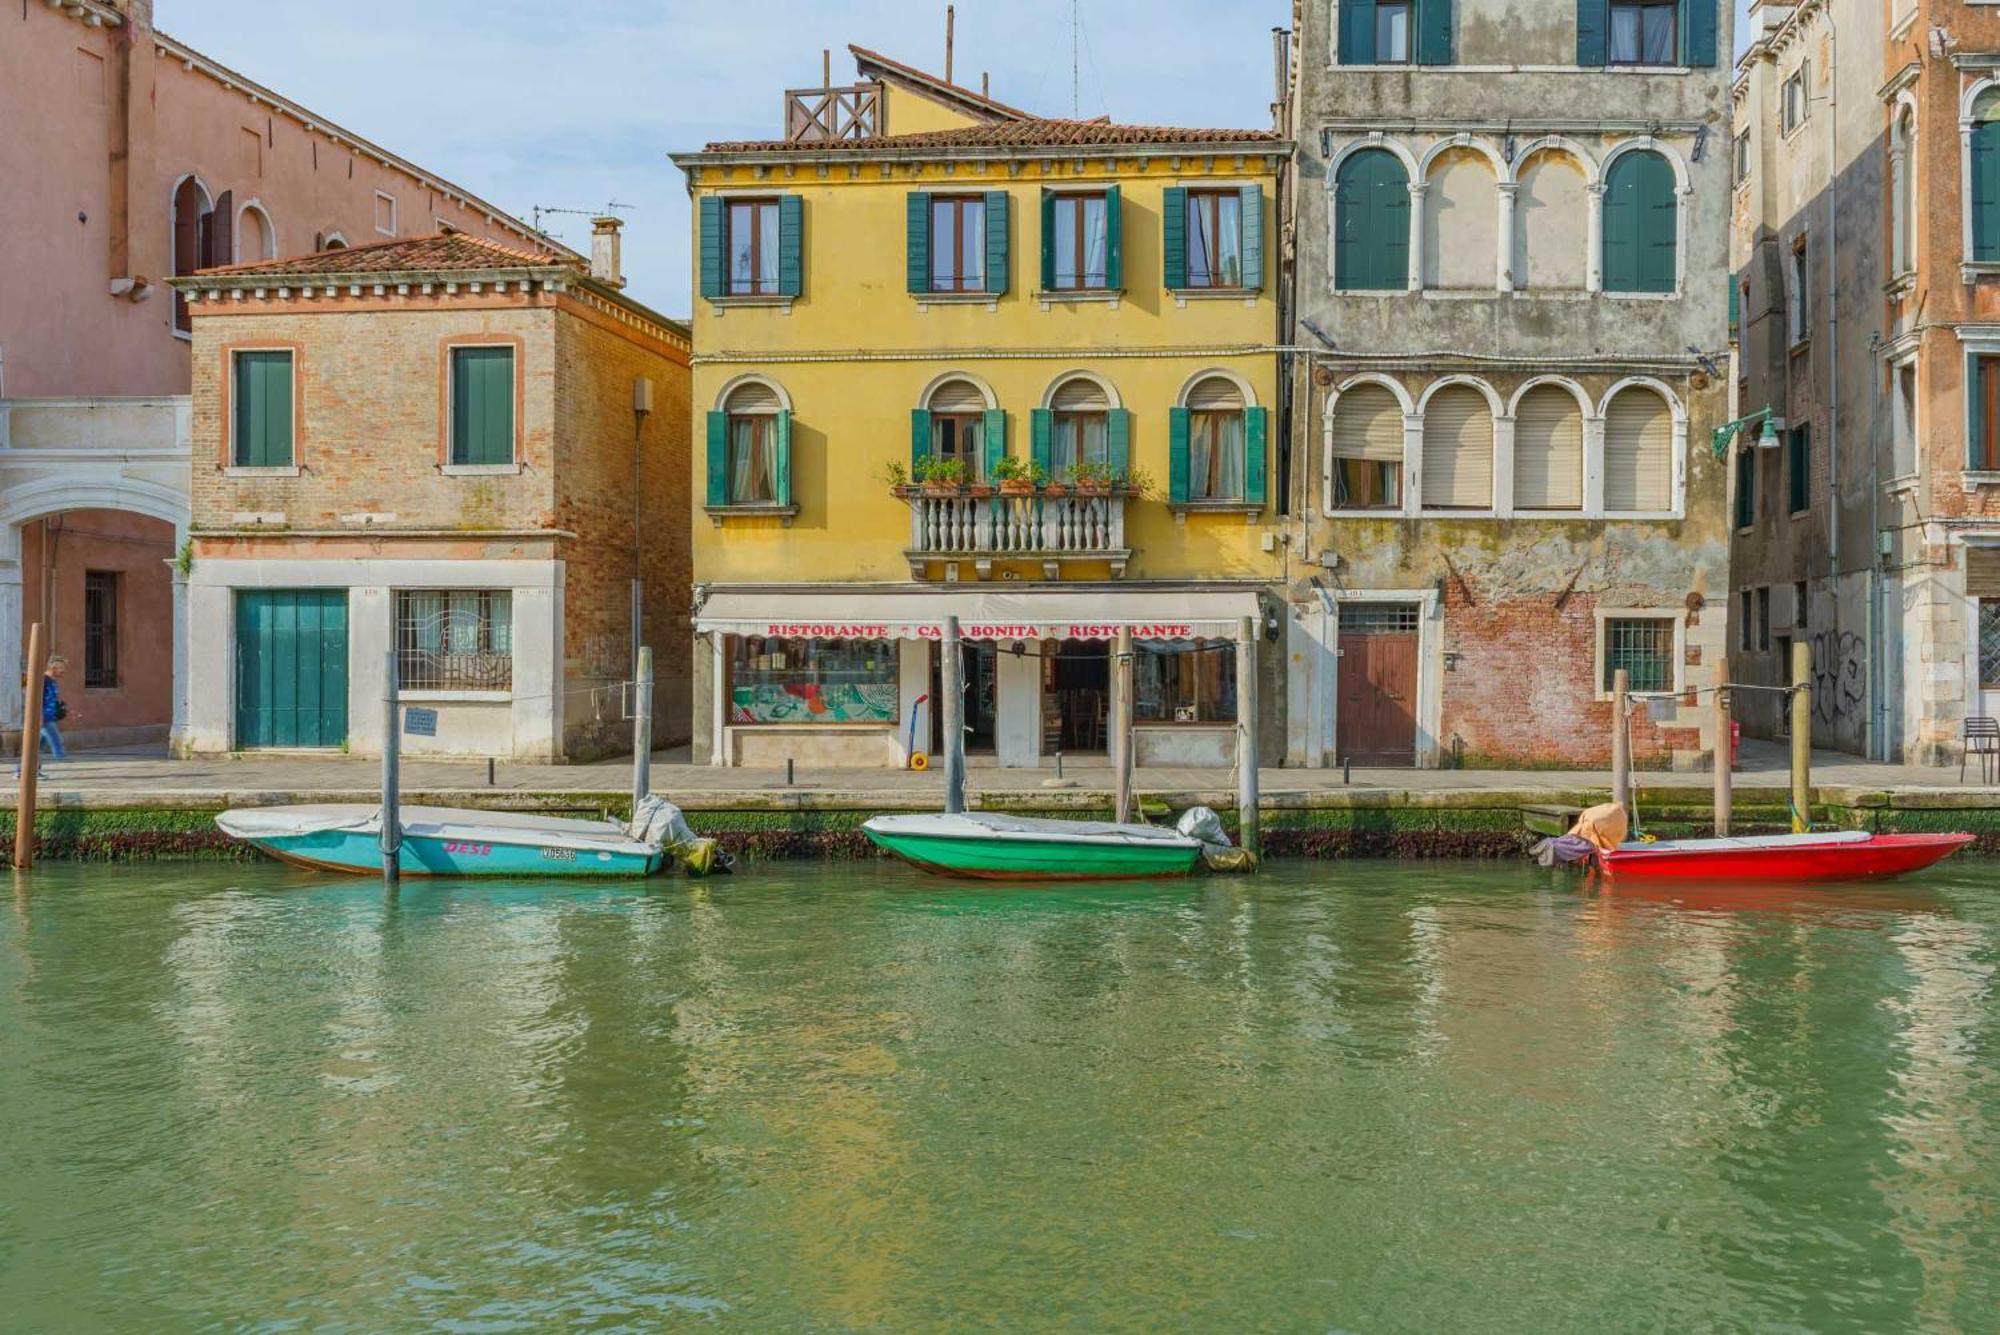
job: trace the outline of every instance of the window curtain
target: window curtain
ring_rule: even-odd
[[[771,418],[763,416],[742,416],[731,419],[731,503],[740,504],[770,502],[776,497],[770,455]]]

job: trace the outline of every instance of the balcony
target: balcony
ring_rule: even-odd
[[[1125,510],[1129,493],[996,494],[927,491],[913,487],[900,491],[911,511],[911,537],[907,555],[913,578],[922,579],[930,562],[970,562],[981,579],[989,577],[994,561],[1039,562],[1047,579],[1059,579],[1065,562],[1108,564],[1113,577],[1122,577],[1132,554],[1125,541]]]

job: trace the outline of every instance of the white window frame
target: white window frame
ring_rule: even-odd
[[[1811,311],[1809,242],[1801,236],[1788,252],[1785,260],[1787,347],[1796,348],[1808,342],[1811,336]]]
[[[1921,426],[1923,419],[1922,384],[1918,349],[1913,348],[1890,359],[1887,368],[1890,375],[1889,397],[1891,418],[1891,456],[1892,474],[1883,484],[1893,489],[1915,484],[1921,476],[1923,467]],[[1896,472],[1898,427],[1907,428],[1908,437],[1909,467]],[[1906,423],[1901,388],[1902,377],[1905,370],[1911,375],[1912,383]]]
[[[1781,137],[1788,138],[1797,133],[1811,118],[1810,59],[1803,59],[1782,81],[1780,87],[1780,115]]]
[[[1615,694],[1605,686],[1605,671],[1608,646],[1608,623],[1612,620],[1668,620],[1673,626],[1672,675],[1669,689],[1662,691],[1629,691],[1629,697],[1643,699],[1669,699],[1682,694],[1686,684],[1685,641],[1686,633],[1686,608],[1631,607],[1625,608],[1599,606],[1595,611],[1593,669],[1593,683],[1596,700],[1609,703]]]
[[[384,191],[376,190],[373,199],[378,203],[386,202],[388,206],[389,226],[384,230],[379,221],[379,208],[377,211],[378,219],[374,224],[374,230],[379,234],[391,237],[399,236],[399,204],[396,197]]]

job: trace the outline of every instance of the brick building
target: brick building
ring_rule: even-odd
[[[437,736],[405,738],[409,752],[584,760],[624,748],[631,732],[625,694],[637,642],[653,645],[660,668],[655,737],[666,743],[686,737],[689,577],[688,331],[619,292],[616,219],[601,219],[591,271],[551,253],[452,233],[217,269],[174,282],[193,309],[193,465],[187,722],[177,746],[190,754],[265,748],[379,749],[386,652],[397,651],[403,701],[437,709]]]

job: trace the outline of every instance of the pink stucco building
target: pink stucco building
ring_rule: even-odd
[[[199,269],[439,231],[440,224],[507,242],[546,244],[524,222],[157,30],[151,0],[35,0],[0,12],[0,123],[34,130],[0,135],[0,420],[0,698],[0,727],[18,726],[26,624],[42,620],[70,665],[71,743],[163,739],[180,698],[180,552],[188,528],[190,359],[186,309],[163,279]]]

